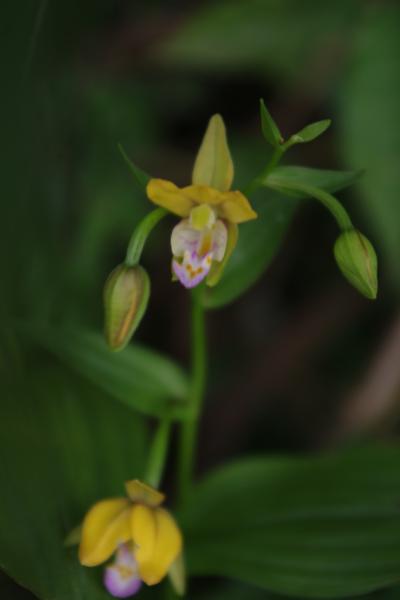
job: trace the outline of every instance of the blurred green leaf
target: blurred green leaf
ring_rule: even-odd
[[[341,598],[367,592],[399,582],[400,568],[400,447],[373,447],[314,458],[257,458],[244,460],[219,469],[198,485],[181,516],[187,542],[188,570],[194,575],[215,575],[236,578],[278,593],[311,598]]]
[[[304,64],[330,36],[337,36],[339,44],[352,25],[357,14],[358,3],[340,0],[334,3],[317,3],[313,0],[287,0],[280,2],[273,0],[247,0],[245,4],[236,0],[221,0],[215,3],[202,3],[159,48],[158,52],[160,60],[209,71],[260,71],[264,76],[268,68],[281,79],[292,77],[298,78],[300,69],[304,69]],[[302,83],[309,89],[316,82],[314,72],[304,84],[307,73],[302,72]]]
[[[400,130],[398,123],[400,100],[400,70],[399,66],[400,46],[399,26],[400,18],[400,6],[395,3],[369,5],[360,24],[359,32],[352,42],[355,50],[346,81],[340,92],[341,122],[343,138],[342,145],[344,155],[349,164],[358,165],[366,169],[366,175],[360,183],[359,188],[361,193],[359,206],[368,220],[370,230],[376,237],[384,267],[389,273],[394,284],[400,289],[400,272],[398,266],[398,259],[400,252],[400,215],[399,200],[400,178]]]
[[[41,600],[108,600],[109,596],[102,587],[100,570],[83,568],[79,565],[76,548],[66,548],[63,543],[67,533],[78,524],[91,504],[102,498],[124,495],[124,480],[143,476],[145,459],[146,435],[142,419],[125,407],[111,402],[98,390],[60,370],[44,371],[36,369],[34,374],[25,372],[23,378],[11,381],[2,376],[2,417],[0,427],[0,477],[3,485],[0,500],[0,567],[21,585],[29,589]]]
[[[291,136],[291,140],[295,143],[304,143],[312,141],[324,133],[328,129],[331,124],[331,119],[325,119],[308,125],[301,130],[295,134]]]
[[[364,171],[341,171],[317,169],[298,166],[277,166],[267,177],[267,185],[287,195],[293,196],[297,198],[304,198],[308,197],[305,193],[293,190],[288,190],[285,186],[286,183],[293,184],[298,183],[320,188],[332,193],[348,187],[358,180]]]
[[[264,137],[272,146],[277,147],[283,142],[283,138],[277,125],[266,107],[263,99],[260,99],[260,114],[261,120],[262,130]]]
[[[4,572],[0,571],[0,597],[9,600],[37,600],[37,597],[33,596],[29,591],[17,585],[11,578],[7,576]]]
[[[122,145],[118,143],[118,148],[121,154],[129,168],[133,176],[135,181],[140,188],[145,192],[147,184],[151,177],[141,169],[133,163],[126,153]]]
[[[283,201],[279,195],[273,192],[265,190],[257,193],[257,197],[250,202],[259,216],[256,220],[239,226],[239,241],[227,265],[221,280],[214,288],[206,290],[204,298],[205,305],[210,308],[220,307],[232,301],[246,291],[262,274],[267,268],[279,249],[285,233],[291,221],[297,202],[291,198]]]
[[[83,332],[65,329],[51,330],[34,326],[25,330],[40,344],[77,372],[114,398],[133,409],[150,416],[177,418],[184,418],[186,414],[185,402],[188,394],[188,382],[184,371],[176,364],[167,358],[153,351],[138,345],[130,345],[118,353],[111,352],[100,334],[92,332]]]

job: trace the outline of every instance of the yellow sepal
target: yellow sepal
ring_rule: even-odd
[[[183,195],[193,203],[193,205],[198,204],[207,204],[212,206],[216,206],[222,203],[225,199],[226,194],[230,194],[232,192],[222,192],[214,188],[203,185],[191,185],[185,187],[180,190]]]
[[[166,209],[176,215],[182,217],[188,217],[193,204],[182,192],[175,184],[169,181],[161,179],[151,179],[147,185],[146,192],[149,199],[157,205]]]
[[[120,498],[104,500],[95,504],[85,516],[82,526],[82,534],[79,549],[79,559],[81,563],[86,566],[95,566],[100,564],[107,560],[113,553],[119,544],[127,542],[131,537],[131,527],[130,522],[131,504],[128,499]]]
[[[239,224],[257,218],[257,213],[252,208],[246,197],[239,191],[233,191],[225,193],[224,196],[223,203],[218,208],[218,212],[220,216],[230,222]]]
[[[185,217],[189,216],[192,208],[198,205],[206,204],[214,207],[218,216],[232,223],[240,223],[257,218],[257,214],[252,208],[246,197],[239,191],[228,191],[222,192],[217,189],[203,185],[192,185],[180,188],[171,182],[158,179],[151,179],[147,187],[147,193],[149,198],[155,203],[165,208],[178,216]]]
[[[257,218],[257,214],[252,208],[246,197],[239,191],[233,191],[221,192],[214,188],[197,185],[185,186],[180,190],[183,195],[195,204],[206,204],[213,206],[218,216],[228,221],[235,223],[240,223]]]
[[[155,507],[161,504],[165,499],[165,495],[158,491],[152,487],[144,483],[139,480],[135,479],[136,480],[131,480],[125,483],[125,487],[128,495],[130,499],[134,502],[138,502],[144,504],[151,507]]]
[[[138,565],[139,577],[148,585],[154,585],[160,582],[165,576],[182,549],[182,537],[180,531],[171,515],[163,508],[151,508],[141,504],[133,506],[131,516],[132,537],[135,547],[135,558]]]
[[[211,117],[196,158],[192,174],[192,182],[196,185],[209,186],[221,191],[225,191],[229,190],[232,184],[234,172],[234,168],[227,141],[224,122],[221,115],[217,114]]]

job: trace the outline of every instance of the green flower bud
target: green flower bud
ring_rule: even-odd
[[[353,229],[342,233],[336,241],[334,248],[334,256],[339,267],[346,279],[361,293],[369,299],[376,299],[378,287],[377,274],[377,257],[374,248],[368,239],[357,230]]]
[[[106,340],[111,350],[116,351],[122,350],[129,341],[140,322],[146,310],[150,293],[150,281],[146,271],[140,265],[132,266],[120,265],[112,271],[106,282],[104,290],[105,314],[105,332]]]

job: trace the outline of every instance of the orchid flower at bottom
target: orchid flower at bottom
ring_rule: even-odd
[[[181,560],[182,546],[182,535],[170,512],[160,506],[164,500],[164,495],[156,490],[137,480],[133,480],[126,483],[128,498],[115,498],[103,500],[95,504],[85,516],[82,526],[82,532],[79,550],[79,558],[82,565],[90,567],[99,565],[105,562],[115,553],[115,561],[107,566],[104,577],[104,584],[108,591],[116,597],[124,598],[134,594],[139,590],[142,582],[150,586],[159,583],[173,567],[175,562]]]

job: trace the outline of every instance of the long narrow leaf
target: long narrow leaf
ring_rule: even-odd
[[[267,186],[297,198],[304,198],[309,197],[305,193],[294,191],[288,191],[286,184],[290,184],[299,183],[321,188],[332,193],[346,188],[350,186],[358,180],[364,171],[344,171],[326,170],[310,168],[299,166],[278,166],[269,174],[265,183]]]
[[[34,340],[58,357],[63,362],[114,398],[133,409],[146,415],[158,417],[184,418],[186,414],[186,401],[188,390],[188,382],[185,374],[181,368],[169,359],[153,351],[138,345],[130,345],[119,353],[114,353],[109,350],[102,336],[98,333],[64,329],[56,330],[34,327],[24,328]]]

